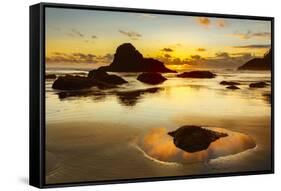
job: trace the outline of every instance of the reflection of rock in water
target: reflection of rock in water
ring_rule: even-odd
[[[271,103],[271,93],[266,93],[264,94],[263,95],[265,101],[267,101],[270,105]]]
[[[235,132],[221,128],[216,128],[204,128],[212,131],[228,135],[229,136],[222,137],[211,143],[207,149],[196,152],[187,152],[181,149],[177,148],[173,142],[173,138],[167,134],[167,130],[164,128],[155,128],[151,130],[146,134],[142,137],[137,140],[137,145],[145,154],[154,159],[164,162],[175,162],[184,164],[187,163],[202,162],[217,158],[223,156],[231,155],[236,154],[255,147],[256,145],[253,139],[249,136],[241,133]]]
[[[157,88],[150,88],[142,90],[138,90],[123,92],[117,92],[116,95],[120,101],[122,105],[129,106],[135,106],[136,104],[139,100],[143,94],[151,94],[156,93],[163,89],[164,88],[155,87]]]
[[[93,98],[94,101],[100,101],[105,99],[106,98],[106,94],[104,93],[93,91],[88,90],[86,91],[66,91],[57,93],[58,96],[60,100],[63,100],[67,98],[84,97],[89,97]]]
[[[138,90],[128,91],[121,91],[123,92],[115,91],[107,92],[99,90],[87,89],[89,90],[72,91],[68,91],[58,92],[57,94],[60,100],[63,100],[69,98],[73,98],[78,97],[76,98],[85,97],[91,97],[96,101],[104,100],[107,96],[116,96],[120,102],[121,105],[128,106],[135,106],[142,97],[142,95],[147,94],[152,94],[157,93],[162,90],[164,89],[156,86],[155,88],[151,88]]]
[[[183,126],[172,132],[168,132],[168,134],[174,138],[174,144],[179,148],[186,151],[191,153],[207,149],[211,143],[222,137],[226,137],[227,135],[228,134],[213,131],[199,127],[200,126]]]

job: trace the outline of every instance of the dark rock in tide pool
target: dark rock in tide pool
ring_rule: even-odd
[[[58,77],[54,74],[46,74],[45,77],[45,79],[56,79]]]
[[[231,85],[229,86],[235,85],[233,86],[237,85],[240,85],[240,83],[231,81],[221,81],[220,84],[223,85]]]
[[[263,88],[267,86],[268,84],[264,82],[259,82],[255,83],[252,83],[248,86],[251,88]]]
[[[231,85],[226,87],[228,89],[237,90],[235,89],[240,89],[240,88],[234,85]]]
[[[191,153],[204,150],[208,148],[210,144],[220,138],[228,136],[227,134],[209,130],[198,126],[192,126],[186,125],[188,126],[183,126],[172,132],[168,132],[168,134],[174,138],[173,140],[176,147],[188,152]]]
[[[109,66],[103,66],[99,68],[100,70],[112,72],[151,72],[170,73],[176,73],[176,71],[171,70],[164,65],[164,63],[158,60],[151,58],[144,58],[142,54],[130,43],[124,43],[119,46],[116,50],[113,61]]]
[[[138,80],[144,83],[155,85],[161,83],[162,83],[168,79],[164,77],[159,73],[154,73],[150,72],[152,73],[143,73],[138,76],[137,79]]]
[[[109,84],[119,85],[121,84],[128,83],[127,81],[120,77],[116,75],[112,74],[108,74],[104,71],[97,69],[98,70],[93,70],[88,73],[88,78],[102,82]]]
[[[77,90],[89,88],[97,85],[96,81],[90,79],[86,77],[77,76],[67,75],[65,76],[61,76],[57,78],[54,82],[52,86],[53,89],[66,90]]]
[[[183,78],[215,78],[216,76],[217,75],[209,71],[191,71],[189,72],[185,72],[181,74],[179,74],[176,76]]]

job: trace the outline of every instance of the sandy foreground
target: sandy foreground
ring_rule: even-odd
[[[141,150],[137,149],[134,140],[149,130],[128,126],[121,124],[117,124],[98,122],[69,122],[48,124],[46,128],[46,184],[77,182],[108,180],[156,177],[186,175],[205,174],[224,172],[230,172],[260,170],[266,170],[270,169],[270,117],[264,117],[262,118],[256,118],[236,120],[226,119],[221,120],[217,119],[206,119],[194,118],[188,122],[200,125],[200,121],[214,126],[226,126],[228,123],[228,129],[247,134],[252,136],[257,145],[256,147],[238,154],[219,158],[206,162],[200,162],[181,165],[176,165],[172,163],[161,163],[153,160],[145,155]],[[178,118],[176,123],[183,124],[187,124],[184,118]]]

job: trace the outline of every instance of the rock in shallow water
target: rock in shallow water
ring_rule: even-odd
[[[191,71],[189,72],[185,72],[181,74],[179,74],[176,76],[183,78],[215,78],[216,76],[217,75],[209,71]]]
[[[102,82],[110,84],[118,85],[126,83],[128,83],[127,81],[120,77],[116,75],[112,74],[108,74],[104,71],[97,69],[98,70],[93,70],[88,73],[88,78]]]
[[[240,85],[240,83],[232,81],[221,81],[220,84],[223,85],[231,85],[229,86],[234,85]]]
[[[227,134],[209,130],[198,126],[183,126],[178,129],[177,130],[172,132],[168,132],[168,134],[174,138],[173,140],[176,147],[188,152],[191,153],[207,149],[211,143],[222,137],[224,137],[228,136]]]
[[[267,86],[268,84],[264,82],[259,82],[255,83],[252,83],[248,86],[251,88],[263,88]]]
[[[98,84],[94,81],[86,77],[77,76],[67,75],[65,76],[61,76],[57,78],[54,82],[52,86],[53,89],[66,90],[77,90],[89,88]]]
[[[58,77],[54,74],[46,74],[45,77],[45,79],[56,79]]]
[[[162,83],[168,79],[164,77],[159,73],[143,73],[141,74],[137,77],[137,80],[141,81],[141,82],[154,85],[157,84]]]
[[[237,90],[235,89],[240,89],[240,88],[234,85],[231,85],[226,87],[228,89]]]

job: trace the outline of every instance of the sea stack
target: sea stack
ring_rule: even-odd
[[[108,66],[104,66],[99,68],[100,70],[114,72],[150,72],[169,73],[176,73],[176,71],[174,71],[165,67],[164,63],[160,61],[153,58],[144,58],[142,54],[130,43],[124,43],[118,47],[114,56],[113,62]]]

